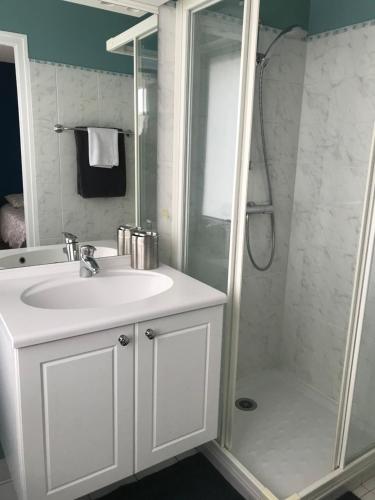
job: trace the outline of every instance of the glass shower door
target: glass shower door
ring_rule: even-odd
[[[137,144],[139,195],[139,224],[143,227],[155,226],[157,218],[157,122],[158,116],[157,112],[158,98],[157,88],[158,84],[158,31],[137,40],[136,89],[137,113]]]
[[[187,201],[185,227],[185,272],[198,279],[224,292],[227,292],[228,268],[236,163],[240,86],[241,41],[242,35],[243,7],[228,0],[224,0],[190,13],[190,62],[189,89],[190,101],[187,158]]]
[[[363,320],[356,375],[348,436],[346,452],[346,463],[349,463],[375,447],[375,364],[374,362],[375,356],[375,274],[374,257],[372,257],[371,267]]]

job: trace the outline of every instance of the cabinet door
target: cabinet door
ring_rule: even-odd
[[[220,306],[144,322],[136,325],[136,419],[136,472],[146,468],[217,437],[222,328],[222,307]]]
[[[22,409],[23,449],[25,460],[25,488],[27,500],[42,500],[46,499],[71,500],[121,479],[133,473],[134,398],[133,382],[134,364],[133,327],[123,327],[21,349],[19,355],[21,405]],[[120,334],[129,338],[129,345],[123,347],[119,341]]]

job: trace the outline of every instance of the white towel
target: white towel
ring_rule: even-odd
[[[88,136],[89,162],[90,166],[102,168],[111,168],[119,165],[118,142],[118,130],[106,128],[98,128],[88,127]]]

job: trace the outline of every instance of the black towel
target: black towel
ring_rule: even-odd
[[[77,187],[78,193],[84,198],[109,197],[118,197],[125,196],[126,190],[126,168],[124,134],[120,131],[118,140],[119,154],[119,165],[112,168],[106,168],[94,167],[89,165],[88,143],[88,131],[74,130],[75,135],[77,156]]]

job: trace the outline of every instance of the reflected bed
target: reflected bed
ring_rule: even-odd
[[[10,248],[19,248],[26,243],[26,229],[25,222],[24,207],[16,208],[7,203],[0,208],[0,238],[4,243],[8,244]]]

